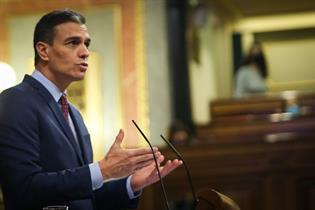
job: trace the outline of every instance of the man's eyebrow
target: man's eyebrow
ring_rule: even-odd
[[[82,39],[81,37],[77,36],[72,36],[67,38],[66,37],[65,42],[73,40],[78,40],[78,41]],[[91,38],[87,38],[83,41],[86,42],[91,42]]]
[[[70,36],[72,37],[68,37],[65,39],[65,43],[67,41],[76,40],[80,40],[82,39],[78,36]]]

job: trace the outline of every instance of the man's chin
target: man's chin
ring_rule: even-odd
[[[80,81],[84,79],[85,77],[85,73],[78,75],[72,79],[74,80],[72,81]]]

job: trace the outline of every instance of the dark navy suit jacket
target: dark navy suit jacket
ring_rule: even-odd
[[[63,116],[59,106],[47,89],[35,79],[26,75],[22,83],[1,93],[0,98],[0,181],[2,188],[6,210],[39,210],[48,205],[68,205],[70,210],[105,210],[128,208],[135,208],[137,204],[137,199],[130,200],[126,188],[126,179],[105,183],[100,189],[93,191],[88,164],[92,162],[92,149],[89,134],[80,114],[74,107],[70,105],[70,114],[75,127],[79,143],[77,143],[69,126]]]

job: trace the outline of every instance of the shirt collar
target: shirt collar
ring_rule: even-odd
[[[66,94],[66,92],[64,92],[60,91],[58,87],[41,73],[41,72],[35,69],[32,74],[31,76],[39,82],[48,90],[55,100],[57,102],[59,101],[60,97],[64,94]]]

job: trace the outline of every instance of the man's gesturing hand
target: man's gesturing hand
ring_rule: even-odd
[[[136,170],[144,167],[150,165],[154,161],[152,153],[150,148],[128,149],[124,149],[120,146],[124,137],[124,133],[121,129],[116,137],[115,141],[106,155],[103,159],[99,161],[99,164],[101,171],[104,180],[120,178],[125,177],[131,174]],[[160,154],[156,148],[153,149],[158,157]]]
[[[149,165],[140,169],[136,170],[131,179],[131,186],[134,192],[139,191],[148,186],[158,181],[160,179],[159,178],[156,167],[155,162],[154,162]],[[163,167],[159,165],[164,161],[164,157],[163,155],[159,155],[158,157],[157,155],[157,160],[159,168],[160,173],[162,178],[174,170],[183,163],[179,160],[178,159],[170,160],[166,161],[166,162]]]

